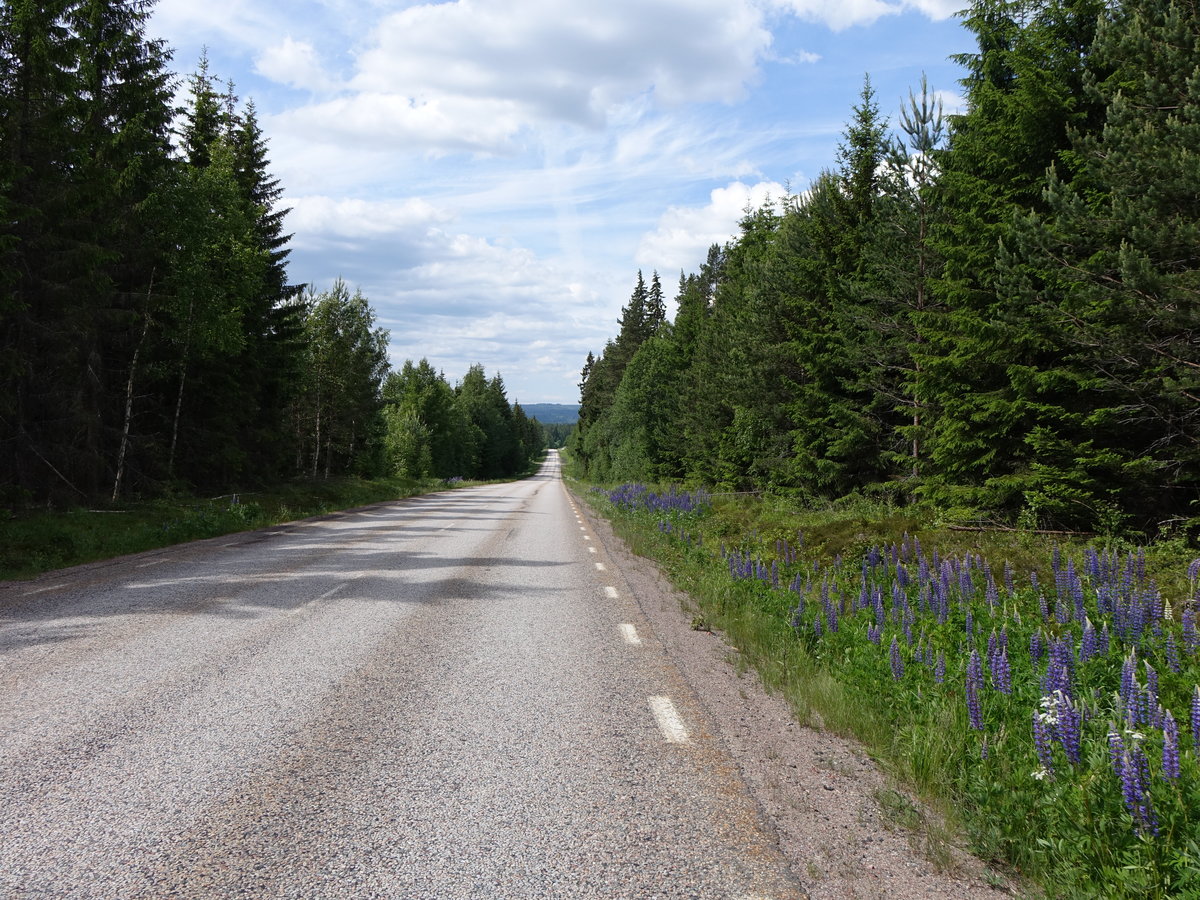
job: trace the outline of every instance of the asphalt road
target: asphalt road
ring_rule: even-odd
[[[0,897],[329,897],[446,898],[625,897],[782,898],[800,896],[799,887],[698,702],[571,503],[553,454],[538,476],[521,482],[442,493],[74,569],[0,587]]]

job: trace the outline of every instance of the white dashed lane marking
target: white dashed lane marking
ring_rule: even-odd
[[[605,586],[604,590],[606,595],[611,599],[617,599],[619,596],[618,592],[616,588],[611,586]]]
[[[24,592],[23,596],[30,596],[56,590],[69,586],[69,583],[64,583],[32,590]]]
[[[606,571],[606,567],[602,562],[597,562],[594,564],[597,571]]]
[[[623,623],[618,626],[623,638],[628,644],[636,646],[641,644],[641,640],[634,625]]]
[[[665,740],[671,743],[685,743],[689,741],[689,735],[670,698],[665,696],[654,696],[647,699],[660,730]]]

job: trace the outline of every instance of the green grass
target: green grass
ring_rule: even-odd
[[[1181,612],[1195,590],[1186,573],[1196,550],[1170,536],[1141,548],[1116,541],[1101,545],[1127,559],[1132,551],[1144,554],[1145,574],[1129,596],[1150,590],[1170,602],[1174,617],[1134,635],[1117,637],[1118,621],[1101,606],[1094,581],[1084,578],[1084,605],[1094,626],[1112,625],[1111,651],[1072,663],[1071,692],[1084,717],[1080,761],[1068,760],[1065,745],[1052,744],[1050,777],[1035,777],[1041,767],[1030,722],[1042,702],[1048,658],[1031,656],[1030,637],[1068,641],[1079,657],[1083,624],[1074,612],[1059,619],[1053,561],[1056,544],[1061,559],[1082,566],[1088,541],[1068,536],[950,530],[932,512],[861,502],[805,509],[776,498],[716,497],[700,512],[616,507],[604,492],[582,489],[583,495],[636,550],[658,561],[677,585],[699,602],[699,615],[734,646],[744,663],[760,672],[766,686],[787,698],[800,722],[856,738],[900,785],[920,798],[935,815],[920,825],[921,843],[935,861],[949,859],[945,846],[952,835],[999,869],[1035,881],[1048,896],[1065,896],[1158,897],[1200,895],[1200,849],[1194,836],[1200,821],[1200,745],[1192,740],[1188,704],[1200,672],[1200,653],[1188,652],[1172,663],[1166,635],[1182,647]],[[1149,684],[1148,662],[1158,674],[1161,701],[1180,724],[1181,779],[1163,775],[1164,730],[1145,721],[1121,726],[1127,745],[1145,750],[1150,802],[1157,818],[1154,831],[1136,823],[1124,800],[1106,736],[1110,722],[1123,723],[1128,709],[1115,691],[1131,647],[1136,647],[1139,684]],[[863,569],[867,551],[918,539],[923,553],[975,573],[969,595],[953,575],[948,618],[940,619],[925,607],[915,576],[916,561],[907,563],[909,581],[900,581],[891,564]],[[1002,692],[985,666],[982,731],[971,728],[963,692],[970,652],[985,657],[998,632],[1008,636],[1013,676],[1012,693]],[[733,578],[720,547],[778,566],[779,587],[757,577]],[[986,599],[979,559],[987,559],[998,583],[1006,561],[1015,573],[1013,591],[1000,584],[997,600]],[[881,638],[870,639],[873,608],[856,604],[862,590],[880,590],[886,615]],[[889,662],[891,642],[897,642],[905,670],[896,678]],[[939,682],[930,661],[935,650],[946,657],[946,677]],[[796,594],[787,584],[798,574],[813,585]],[[826,605],[829,596],[841,623],[830,631]],[[905,609],[915,611],[909,639],[900,623]],[[888,814],[903,827],[914,825],[899,807]],[[1048,596],[1050,612],[1043,617],[1037,595]],[[786,559],[799,546],[798,560]]]
[[[0,519],[0,580],[28,578],[45,571],[163,547],[183,542],[254,529],[321,514],[446,489],[445,481],[396,478],[370,479],[343,477],[290,482],[267,490],[226,495],[215,498],[179,497],[158,499],[107,508],[9,512]]]

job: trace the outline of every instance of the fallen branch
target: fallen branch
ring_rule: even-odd
[[[1042,535],[1072,536],[1085,537],[1094,537],[1096,533],[1085,531],[1051,530],[1047,529],[1023,529],[999,525],[985,526],[949,525],[948,529],[953,531],[976,532],[993,532],[1028,533]]]

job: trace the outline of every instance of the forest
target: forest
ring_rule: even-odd
[[[638,278],[615,337],[582,368],[580,423],[569,444],[579,476],[602,482],[679,482],[816,499],[868,496],[900,504],[927,503],[954,521],[1051,529],[1195,536],[1200,465],[1200,9],[1194,0],[977,0],[961,15],[978,48],[962,55],[964,111],[947,115],[927,84],[915,86],[896,122],[884,120],[868,77],[847,121],[835,159],[807,190],[746,211],[736,240],[711,248],[695,274],[680,275],[674,320],[668,322],[659,277]]]
[[[336,279],[327,291],[289,282],[281,184],[270,172],[268,150],[252,101],[242,102],[201,58],[195,72],[183,80],[171,70],[171,50],[145,33],[152,2],[105,0],[0,2],[0,504],[10,507],[63,506],[268,484],[291,478],[350,474],[489,478],[521,473],[545,446],[540,427],[506,399],[502,378],[475,366],[453,388],[425,362],[390,371],[387,340],[366,297]],[[186,101],[177,109],[175,95],[181,85]]]

